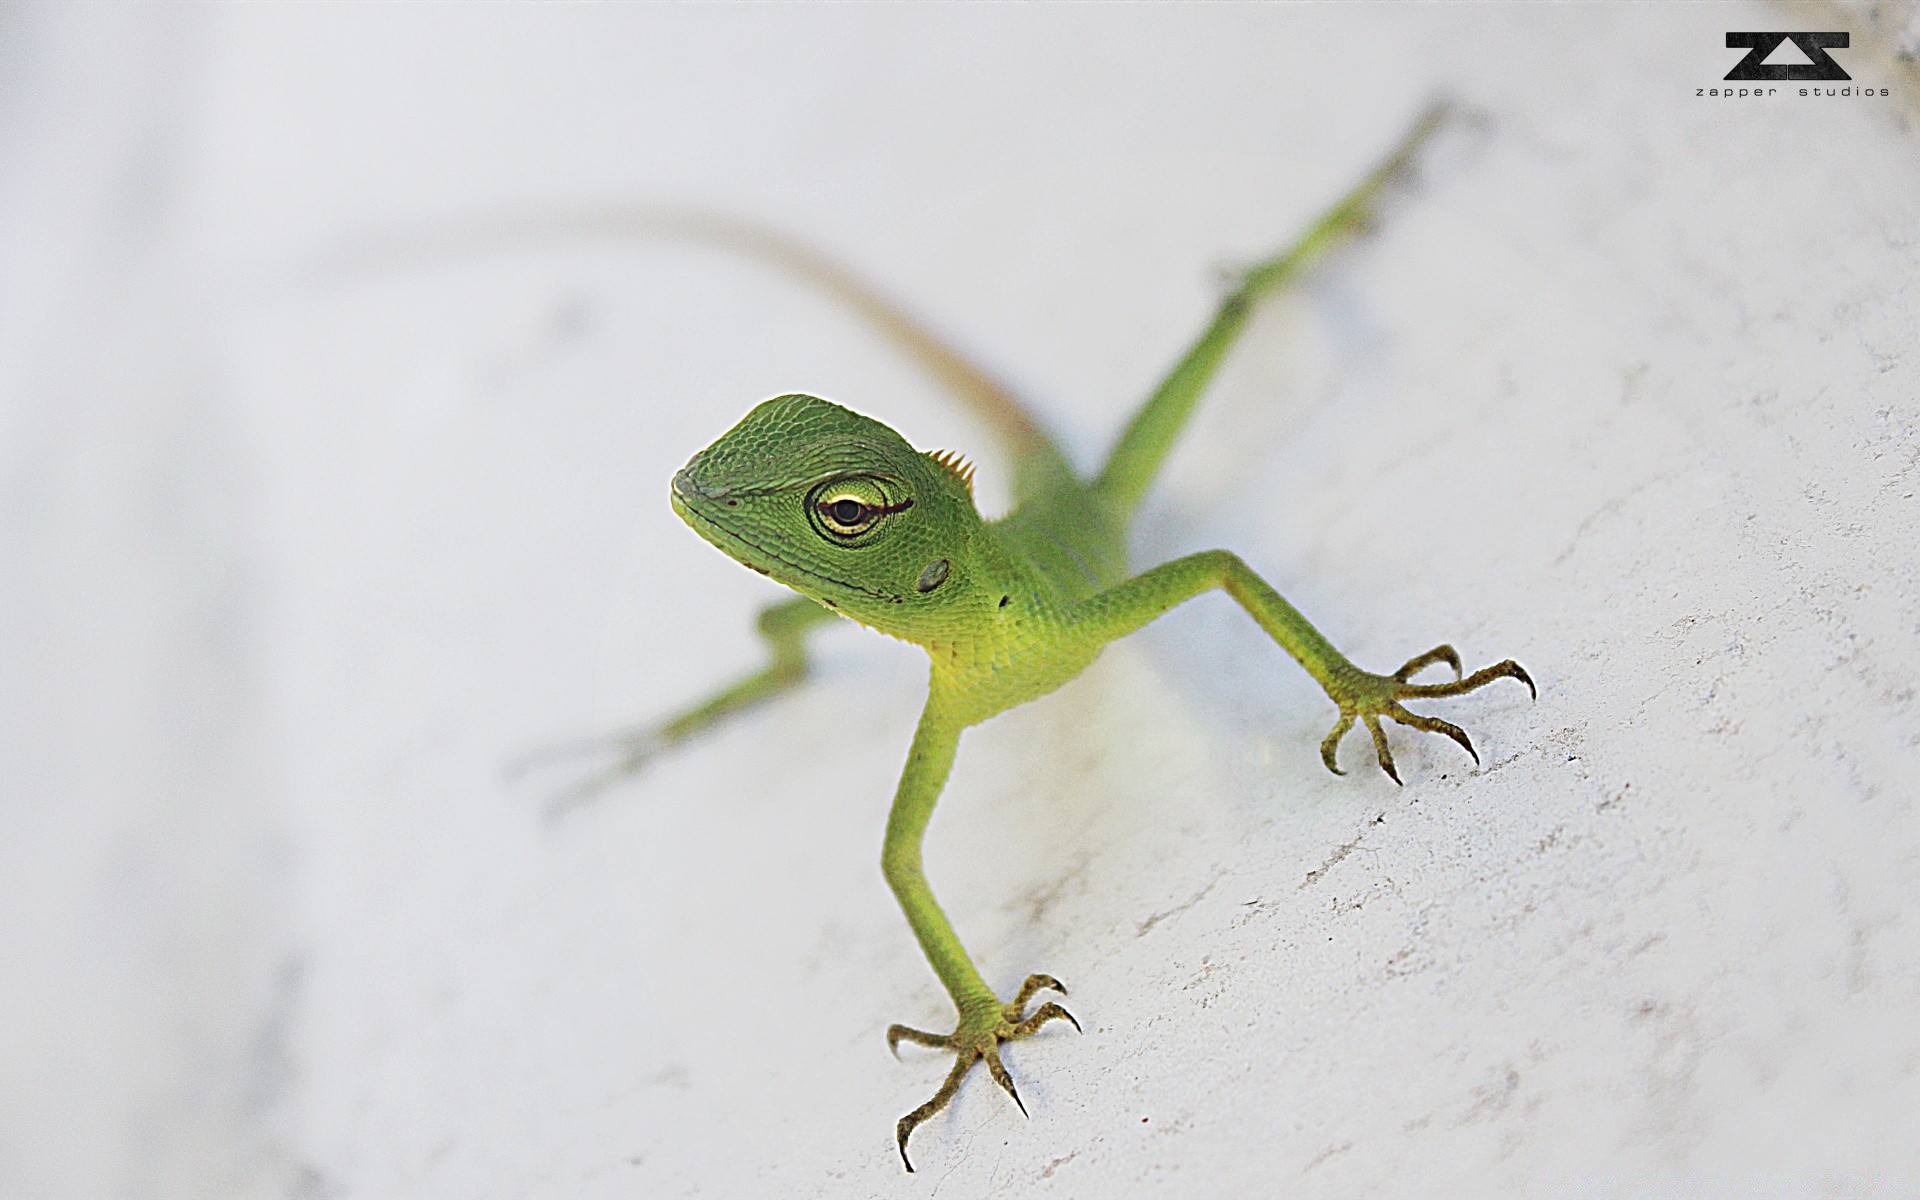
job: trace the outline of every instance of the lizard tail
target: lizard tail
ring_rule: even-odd
[[[662,205],[615,205],[566,213],[506,213],[441,224],[433,230],[387,235],[333,261],[346,270],[413,264],[522,246],[563,243],[610,237],[653,238],[702,244],[735,253],[782,270],[841,302],[922,367],[995,435],[1013,459],[1016,477],[1025,473],[1023,467],[1064,463],[1064,457],[1039,421],[1006,385],[853,269],[797,238],[749,219],[698,207]]]

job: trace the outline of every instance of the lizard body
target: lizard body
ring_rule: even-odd
[[[801,593],[764,611],[759,625],[771,651],[767,667],[631,740],[611,779],[731,713],[783,693],[805,678],[807,632],[839,615],[924,647],[930,658],[929,693],[894,799],[882,855],[883,871],[928,961],[956,1005],[956,1029],[944,1035],[893,1025],[887,1037],[952,1051],[956,1062],[935,1096],[899,1120],[895,1137],[904,1165],[912,1129],[948,1103],[975,1062],[1019,1103],[996,1047],[1070,1014],[1056,1002],[1025,1011],[1038,992],[1065,990],[1049,975],[1033,974],[1011,1002],[1002,1002],[984,980],[935,900],[921,868],[921,841],[965,728],[1058,687],[1083,669],[1107,645],[1203,591],[1223,589],[1323,686],[1341,714],[1321,748],[1324,765],[1339,774],[1334,750],[1357,721],[1369,730],[1380,766],[1399,782],[1380,719],[1448,736],[1478,758],[1464,730],[1402,707],[1404,699],[1458,695],[1503,677],[1534,684],[1512,659],[1464,676],[1452,648],[1439,646],[1385,676],[1356,667],[1236,555],[1212,549],[1129,575],[1124,544],[1129,521],[1215,370],[1258,303],[1367,222],[1378,196],[1439,122],[1436,110],[1418,122],[1395,153],[1289,249],[1245,271],[1198,340],[1132,418],[1099,473],[1084,479],[1013,395],[848,272],[805,249],[750,227],[720,229],[722,238],[801,273],[850,302],[945,379],[999,437],[1012,458],[1016,507],[1000,520],[984,520],[974,505],[968,467],[951,454],[922,452],[882,423],[824,399],[797,393],[766,400],[673,477],[672,507],[698,534],[732,557]],[[1441,662],[1454,669],[1451,683],[1413,684],[1414,673]]]

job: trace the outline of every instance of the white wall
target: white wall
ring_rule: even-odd
[[[1914,814],[1920,666],[1916,92],[1899,7],[1841,57],[1885,97],[1715,101],[1729,29],[1842,27],[1832,9],[1617,6],[854,7],[490,6],[24,7],[0,25],[0,905],[0,1194],[28,1196],[1333,1195],[1905,1194],[1920,1183],[1920,830]],[[915,651],[850,629],[826,637],[822,678],[549,829],[500,767],[523,750],[665,712],[754,661],[750,614],[778,591],[697,541],[664,503],[669,472],[766,394],[810,389],[981,460],[986,494],[1004,494],[983,436],[850,318],[763,269],[686,247],[601,243],[421,262],[367,251],[375,234],[480,212],[669,198],[768,218],[853,260],[1019,383],[1088,459],[1206,317],[1217,268],[1274,246],[1354,180],[1437,90],[1475,108],[1372,239],[1250,330],[1140,527],[1142,563],[1217,544],[1237,549],[1361,662],[1382,668],[1446,639],[1476,664],[1514,655],[1541,681],[1432,707],[1474,731],[1484,769],[1441,740],[1396,736],[1405,790],[1379,776],[1355,738],[1335,779],[1315,759],[1332,709],[1226,600],[1201,600],[1119,647],[1062,692],[971,732],[928,843],[931,879],[992,983],[1059,974],[1084,1025],[1012,1048],[1030,1122],[980,1079],[914,1139],[919,1176],[899,1172],[891,1127],[944,1073],[936,1055],[886,1056],[884,1026],[948,1018],[876,868],[881,823],[924,682]]]

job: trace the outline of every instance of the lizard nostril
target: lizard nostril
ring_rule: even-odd
[[[687,470],[683,469],[673,476],[672,484],[673,490],[683,498],[692,499],[717,499],[726,496],[731,490],[725,487],[703,484],[694,479]]]

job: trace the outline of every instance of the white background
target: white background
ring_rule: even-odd
[[[69,6],[0,11],[0,1194],[22,1197],[1488,1195],[1906,1195],[1920,1187],[1919,512],[1915,365],[1920,163],[1900,7],[1841,60],[1891,97],[1715,101],[1727,29],[1842,28],[1841,13],[1748,6]],[[1480,115],[1445,139],[1379,231],[1253,325],[1140,523],[1137,562],[1216,545],[1237,549],[1361,663],[1383,668],[1447,639],[1475,665],[1514,655],[1540,680],[1431,707],[1472,729],[1486,762],[1399,730],[1400,790],[1350,741],[1337,779],[1315,757],[1333,709],[1227,600],[1202,599],[1111,651],[1080,681],[968,734],[927,846],[931,880],[994,985],[1043,969],[1068,981],[1084,1036],[1060,1026],[1009,1051],[1031,1121],[980,1078],[914,1139],[919,1175],[900,1172],[891,1127],[945,1072],[937,1055],[886,1056],[884,1026],[949,1019],[876,867],[881,824],[925,684],[918,652],[848,628],[824,637],[822,677],[549,829],[538,818],[548,781],[510,788],[500,767],[522,751],[667,712],[756,661],[750,614],[778,592],[685,531],[665,504],[670,471],[768,394],[808,389],[979,460],[989,508],[1005,490],[983,435],[845,313],[765,269],[688,247],[616,242],[340,267],[373,236],[475,214],[666,198],[769,219],[848,258],[1018,383],[1087,463],[1207,316],[1220,268],[1275,247],[1361,174],[1429,96],[1447,91]]]

